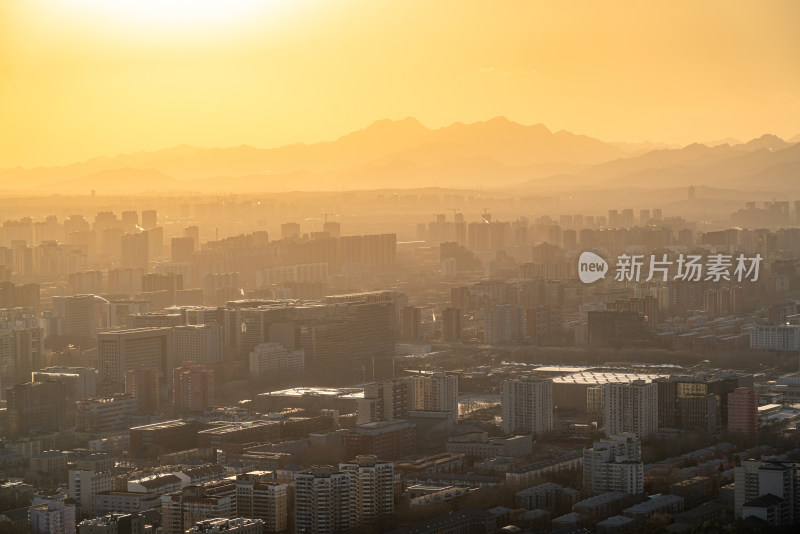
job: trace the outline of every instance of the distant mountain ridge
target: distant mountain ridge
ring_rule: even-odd
[[[154,151],[95,158],[66,166],[0,170],[0,177],[9,190],[49,190],[61,192],[187,191],[267,191],[356,188],[412,187],[419,184],[462,188],[480,186],[521,190],[562,191],[577,187],[619,188],[624,187],[673,187],[691,183],[748,189],[749,179],[758,179],[759,190],[796,188],[793,182],[800,159],[800,146],[768,134],[744,143],[714,145],[693,144],[679,148],[666,148],[662,145],[613,143],[566,131],[553,132],[542,124],[522,125],[501,116],[483,122],[459,123],[430,130],[414,118],[398,120],[383,119],[331,141],[308,144],[298,143],[275,148],[258,148],[245,145],[223,148],[203,148],[185,145]]]

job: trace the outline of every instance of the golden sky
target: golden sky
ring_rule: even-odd
[[[566,129],[607,140],[688,142],[733,137],[747,139],[769,132],[788,138],[800,134],[800,1],[631,1],[626,0],[526,2],[437,0],[0,0],[0,167],[63,164],[101,155],[165,148],[183,143],[204,146],[252,145],[261,147],[332,139],[382,118],[415,117],[430,128],[503,116],[525,124],[543,123],[553,130]]]

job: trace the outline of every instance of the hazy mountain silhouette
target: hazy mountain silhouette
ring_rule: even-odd
[[[800,147],[770,134],[742,143],[709,146],[697,143],[670,149],[650,143],[634,144],[604,142],[594,138],[565,131],[553,132],[542,124],[522,125],[502,117],[468,124],[460,123],[430,130],[414,118],[399,120],[382,119],[332,141],[263,149],[245,145],[223,148],[204,148],[182,145],[162,150],[95,158],[68,166],[0,170],[0,176],[10,189],[29,190],[121,192],[126,191],[218,191],[222,187],[234,191],[274,191],[319,189],[412,187],[419,185],[445,187],[509,187],[529,193],[599,189],[683,187],[690,184],[746,190],[774,191],[795,190]]]
[[[517,167],[562,164],[569,170],[634,153],[637,148],[601,141],[593,138],[564,131],[553,133],[542,125],[525,126],[500,117],[488,121],[469,124],[457,123],[440,129],[428,129],[412,117],[397,121],[385,119],[329,142],[289,145],[277,148],[262,149],[244,145],[225,148],[200,148],[183,145],[163,150],[119,155],[114,157],[100,157],[68,166],[1,170],[0,177],[30,186],[49,183],[62,187],[82,187],[89,184],[70,180],[100,172],[123,168],[155,169],[177,180],[193,180],[187,187],[198,185],[194,180],[223,176],[236,177],[259,175],[274,176],[301,171],[313,172],[318,177],[314,184],[297,184],[318,187],[338,185],[337,174],[357,175],[369,168],[380,169],[389,161],[396,159],[406,160],[412,165],[443,169],[452,179],[441,186],[463,186],[486,179],[487,167],[472,169],[463,161],[478,157],[495,160],[500,166]],[[370,180],[377,185],[405,185],[405,179],[395,184],[382,184],[380,175]],[[274,180],[266,179],[265,188],[275,187]],[[525,179],[524,173],[520,173],[514,180]]]
[[[795,191],[800,189],[800,174],[794,172],[800,159],[800,144],[792,144],[772,135],[765,135],[748,142],[732,146],[725,144],[712,147],[700,144],[692,144],[680,149],[666,149],[654,150],[633,158],[622,158],[586,168],[578,173],[557,175],[531,180],[520,185],[521,189],[537,188],[551,191],[561,191],[577,187],[602,187],[608,189],[641,187],[657,189],[674,186],[683,187],[703,184],[721,188],[731,188],[750,191]]]

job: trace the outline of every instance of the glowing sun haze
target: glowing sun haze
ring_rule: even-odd
[[[429,128],[502,116],[526,124],[540,123],[609,140],[708,141],[731,136],[746,139],[769,132],[788,138],[800,133],[800,31],[800,3],[793,0],[759,1],[654,2],[634,3],[623,0],[558,2],[512,2],[320,0],[1,0],[0,5],[0,166],[65,164],[94,156],[164,148],[182,143],[204,146],[254,145],[263,147],[331,139],[380,119],[414,116]]]

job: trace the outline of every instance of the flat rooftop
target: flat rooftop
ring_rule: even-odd
[[[563,376],[557,377],[553,379],[553,384],[599,385],[623,383],[628,383],[637,380],[642,380],[649,383],[658,378],[666,378],[670,375],[629,372],[588,371],[584,371]]]

